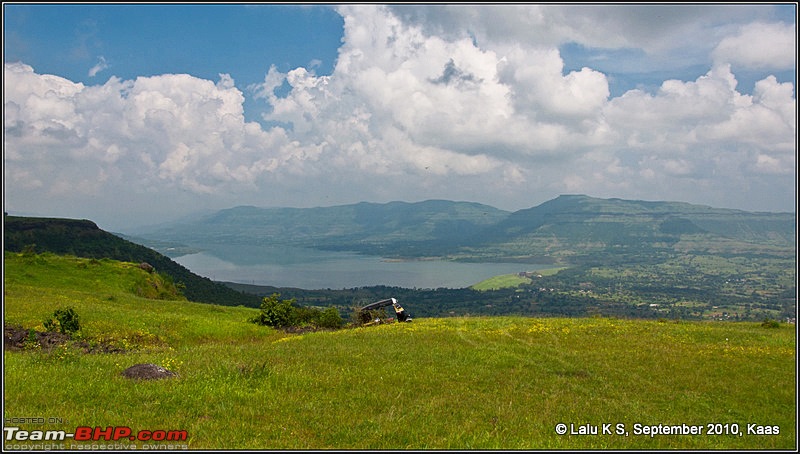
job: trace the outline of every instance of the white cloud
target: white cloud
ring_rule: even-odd
[[[747,23],[768,17],[770,10],[760,5],[644,4],[596,4],[548,4],[503,4],[499,5],[393,5],[390,10],[406,22],[420,25],[427,33],[452,39],[473,37],[481,47],[493,47],[523,44],[552,48],[571,42],[595,49],[640,49],[648,54],[667,56],[677,50],[682,59],[696,59],[696,51],[707,52],[713,48],[719,36],[726,35],[729,24]]]
[[[748,68],[779,70],[790,70],[796,68],[797,42],[796,24],[779,23],[754,23],[743,25],[735,35],[728,36],[722,39],[712,53],[715,62],[728,63]]]
[[[402,23],[382,6],[341,8],[345,19],[345,37],[333,75],[317,77],[301,68],[280,75],[273,67],[262,86],[255,88],[257,95],[268,99],[273,109],[265,119],[293,124],[293,130],[307,139],[339,144],[346,149],[345,140],[371,144],[373,152],[406,154],[410,149],[429,147],[449,150],[454,153],[441,153],[440,159],[447,161],[463,159],[492,150],[517,150],[522,153],[552,152],[561,143],[582,143],[587,136],[593,144],[601,134],[595,134],[600,126],[597,116],[608,95],[608,87],[603,75],[587,69],[562,75],[563,63],[555,50],[527,51],[521,48],[510,49],[505,55],[476,47],[469,39],[446,40],[425,34],[421,28]],[[402,132],[406,143],[382,148],[383,139],[396,130]],[[285,79],[292,89],[288,96],[279,99],[273,92]]]
[[[605,103],[609,95],[608,83],[604,75],[587,67],[563,75],[564,65],[557,49],[528,49],[517,46],[504,55],[503,81],[514,90],[515,107],[518,111],[545,118],[551,117],[582,118],[595,116]]]
[[[443,198],[478,201],[509,209],[526,208],[563,192],[582,192],[598,196],[682,200],[722,206],[742,206],[742,188],[763,187],[758,204],[793,188],[796,146],[796,101],[793,85],[765,75],[750,95],[739,93],[732,66],[743,59],[710,65],[707,73],[692,80],[666,79],[655,91],[634,90],[611,98],[607,75],[588,66],[568,72],[556,44],[570,39],[609,45],[632,45],[652,24],[666,36],[703,29],[711,18],[700,8],[701,22],[684,23],[691,14],[679,9],[663,9],[665,25],[638,9],[614,16],[607,9],[525,6],[416,9],[402,6],[352,5],[338,8],[344,19],[344,38],[333,73],[321,77],[303,67],[281,72],[271,66],[262,83],[248,88],[247,93],[268,106],[264,124],[244,120],[244,96],[227,73],[214,82],[181,73],[124,80],[113,77],[103,85],[89,86],[37,72],[22,63],[5,63],[4,75],[5,182],[8,200],[17,205],[45,203],[53,193],[70,189],[74,204],[61,203],[65,210],[79,204],[81,193],[95,198],[92,204],[114,207],[123,193],[131,210],[193,211],[199,204],[234,205],[239,204],[312,206],[354,202]],[[592,18],[607,17],[620,32],[603,35]],[[474,18],[473,37],[454,31]],[[756,26],[733,30],[735,37],[756,35]],[[646,43],[649,52],[662,52],[655,38]],[[721,43],[715,57],[731,56]],[[774,208],[794,199],[786,196],[773,203]],[[412,12],[430,11],[424,18]]]
[[[714,68],[696,81],[684,82],[673,80],[665,81],[655,95],[634,90],[612,100],[605,109],[605,117],[629,147],[671,152],[707,148],[716,144],[734,147],[746,144],[775,152],[783,150],[795,140],[796,121],[793,113],[797,107],[791,83],[778,84],[773,76],[758,82],[753,96],[743,95],[736,91],[736,80],[727,64]]]
[[[711,142],[728,142],[732,144],[745,144],[773,152],[796,152],[796,101],[791,83],[780,84],[771,76],[756,83],[753,96],[741,96],[735,109],[731,110],[726,120],[698,127],[698,134],[701,138]]]
[[[186,75],[168,75],[138,78],[133,81],[121,81],[112,77],[106,84],[88,87],[54,76],[36,74],[31,67],[20,64],[5,64],[4,75],[6,90],[4,99],[5,121],[6,175],[20,179],[31,173],[37,174],[43,191],[49,193],[62,191],[64,187],[101,197],[107,193],[106,183],[111,175],[116,189],[135,185],[202,193],[253,188],[261,174],[276,168],[276,163],[286,162],[299,152],[282,130],[265,131],[257,124],[244,122],[243,96],[228,75],[222,75],[218,84]]]
[[[100,56],[98,59],[98,63],[96,64],[89,70],[88,75],[90,77],[94,77],[100,72],[108,68],[109,66],[104,57]]]

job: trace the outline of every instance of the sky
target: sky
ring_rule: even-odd
[[[232,206],[309,207],[358,203],[442,199],[477,202],[512,211],[532,207],[566,193],[606,198],[675,201],[752,211],[795,211],[797,182],[796,4],[313,4],[30,4],[3,3],[4,72],[3,205],[8,214],[91,219],[106,229],[120,232]]]

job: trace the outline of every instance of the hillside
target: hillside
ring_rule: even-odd
[[[614,199],[601,199],[578,195],[564,195],[535,207],[511,213],[484,205],[464,202],[432,201],[413,203],[361,204],[309,209],[240,207],[224,210],[194,220],[137,232],[144,242],[168,241],[199,247],[210,244],[290,245],[332,250],[347,250],[388,257],[418,257],[443,256],[463,260],[510,260],[537,263],[559,263],[614,260],[620,262],[645,258],[666,253],[685,252],[745,253],[791,255],[795,248],[796,216],[792,213],[754,213],[673,202],[650,202]]]
[[[563,196],[530,209],[507,213],[481,205],[461,202],[433,201],[415,203],[363,204],[313,209],[268,209],[240,207],[156,230],[163,238],[136,241],[153,247],[190,252],[202,249],[205,244],[192,241],[233,242],[239,246],[282,241],[323,248],[336,248],[399,257],[437,256],[468,261],[516,261],[526,263],[555,263],[554,267],[569,267],[555,275],[532,279],[515,277],[520,284],[482,293],[474,289],[416,289],[378,286],[346,290],[316,290],[221,283],[202,278],[152,250],[102,231],[89,221],[6,217],[5,250],[19,251],[35,243],[34,250],[150,263],[187,287],[184,292],[190,300],[223,304],[257,307],[261,297],[277,291],[306,305],[338,307],[346,317],[351,306],[393,296],[415,305],[412,312],[421,316],[487,315],[582,316],[594,314],[629,317],[738,320],[791,319],[796,315],[796,249],[794,213],[752,213],[670,202],[646,202],[573,196]],[[457,223],[464,227],[446,240],[433,240],[446,232]],[[244,257],[233,255],[221,257],[232,262]]]
[[[150,264],[159,272],[167,274],[177,283],[182,284],[184,295],[191,300],[201,302],[228,305],[245,305],[258,307],[259,299],[251,295],[235,291],[228,287],[197,275],[165,256],[149,248],[128,241],[101,229],[94,223],[88,220],[4,216],[4,251],[19,252],[26,250],[30,252],[49,252],[98,259],[107,258],[121,261]]]
[[[795,254],[796,216],[792,213],[756,213],[673,202],[652,202],[594,198],[582,195],[564,195],[533,208],[517,211],[484,232],[475,249],[510,256],[527,252],[563,262],[581,262],[608,263],[637,262],[661,255],[676,253],[707,253],[762,254],[786,257]]]
[[[191,244],[227,244],[288,245],[339,250],[353,250],[375,254],[400,251],[408,255],[416,255],[432,249],[443,252],[453,248],[506,217],[508,213],[489,206],[473,203],[430,200],[416,203],[394,202],[384,204],[366,203],[329,207],[307,208],[262,208],[242,206],[224,210],[194,220],[137,232],[137,236],[147,239]]]
[[[249,323],[257,309],[144,298],[131,291],[148,274],[133,263],[5,252],[4,321],[23,330],[42,331],[42,320],[59,308],[70,306],[81,316],[80,336],[57,345],[40,345],[31,340],[24,349],[4,352],[4,417],[47,416],[47,420],[17,423],[20,431],[76,431],[77,427],[125,427],[138,435],[169,431],[170,439],[80,441],[74,438],[56,442],[73,449],[117,445],[114,449],[307,450],[797,450],[795,330],[783,324],[773,328],[757,323],[674,322],[592,318],[455,317],[447,319],[415,318],[414,322],[295,335]],[[155,381],[132,381],[121,374],[136,364],[156,364],[178,375]],[[664,434],[663,427],[699,426],[700,434]],[[18,439],[5,444],[29,447],[43,442]],[[109,346],[86,354],[84,344]],[[612,424],[612,434],[603,433],[603,424]],[[559,434],[560,424],[567,424],[567,433]]]

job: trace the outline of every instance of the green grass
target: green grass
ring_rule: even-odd
[[[495,290],[505,288],[511,288],[530,283],[532,279],[516,274],[507,274],[493,277],[482,281],[470,287],[473,289],[480,291]]]
[[[531,277],[521,276],[516,273],[511,274],[499,275],[482,281],[470,287],[475,290],[481,291],[494,290],[517,287],[524,284],[528,284],[532,282]],[[566,268],[567,267],[559,267],[555,268],[536,270],[532,272],[534,275],[547,276],[551,276]]]
[[[186,430],[190,438],[182,444],[198,449],[796,449],[796,344],[794,328],[765,329],[758,323],[666,322],[600,318],[542,319],[517,317],[416,319],[411,323],[293,335],[248,323],[256,309],[141,298],[131,291],[143,271],[130,264],[105,261],[84,264],[73,257],[5,255],[5,320],[33,328],[58,307],[73,306],[80,315],[84,338],[126,339],[130,350],[123,354],[82,354],[71,348],[4,352],[4,418],[29,417],[59,418],[60,422],[19,426],[24,430],[73,430],[78,426],[127,426],[134,430]],[[179,372],[178,379],[132,382],[119,375],[126,367],[150,361]],[[623,424],[630,435],[557,435],[556,424]],[[634,435],[634,424],[703,425],[703,435]],[[706,435],[709,423],[736,424],[743,433],[749,424],[779,426],[779,435]]]

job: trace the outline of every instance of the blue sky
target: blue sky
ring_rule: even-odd
[[[272,64],[283,72],[299,67],[313,68],[319,75],[331,73],[341,43],[343,19],[329,6],[304,7],[281,5],[162,4],[158,5],[71,4],[53,5],[22,4],[5,6],[5,61],[22,61],[36,68],[38,72],[58,75],[73,81],[94,84],[104,83],[111,75],[125,79],[169,73],[187,73],[196,77],[215,80],[220,73],[227,73],[244,86],[260,82]],[[256,120],[263,107],[248,102],[247,117]],[[96,73],[90,73],[93,67],[98,69]]]
[[[795,4],[555,5],[460,5],[80,4],[4,4],[4,209],[12,213],[89,218],[109,228],[156,223],[194,212],[247,204],[262,206],[321,206],[368,201],[444,199],[477,201],[510,210],[528,208],[565,193],[650,200],[671,200],[751,210],[794,211],[796,187],[796,10]]]
[[[143,76],[185,72],[201,78],[216,78],[219,73],[229,73],[235,78],[252,84],[261,80],[272,63],[284,72],[319,60],[321,72],[330,74],[342,36],[342,19],[331,7],[301,7],[285,5],[206,5],[168,4],[159,5],[69,4],[5,5],[5,59],[29,62],[44,73],[57,74],[77,82],[98,83],[112,75],[127,79]],[[87,72],[101,57],[106,60],[108,67],[93,77]]]

